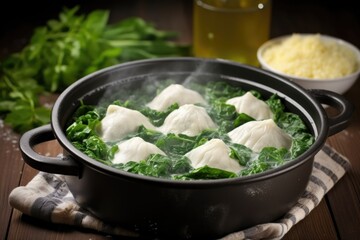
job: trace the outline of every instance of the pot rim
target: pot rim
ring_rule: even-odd
[[[210,187],[237,184],[245,184],[249,182],[253,182],[262,181],[278,175],[284,174],[301,165],[308,161],[313,161],[315,154],[320,151],[324,144],[328,134],[328,128],[326,115],[324,110],[316,99],[303,88],[297,84],[285,78],[272,73],[266,70],[222,59],[209,59],[193,57],[163,57],[163,58],[140,60],[117,64],[97,71],[83,77],[78,80],[65,89],[59,96],[55,102],[51,114],[51,125],[54,135],[61,146],[75,159],[88,167],[111,176],[123,178],[134,181],[139,181],[154,184],[170,185],[180,187],[191,187],[195,188],[202,187]],[[99,75],[110,72],[115,69],[144,64],[149,63],[161,63],[171,61],[196,61],[214,63],[223,63],[238,66],[236,67],[246,68],[269,76],[275,78],[299,92],[311,101],[319,114],[321,124],[319,132],[314,128],[315,141],[312,146],[299,156],[279,167],[265,171],[261,173],[241,177],[221,179],[191,180],[174,180],[141,175],[124,171],[104,164],[88,156],[76,148],[67,138],[65,132],[62,128],[59,119],[61,117],[58,112],[64,98],[81,85],[88,80]]]

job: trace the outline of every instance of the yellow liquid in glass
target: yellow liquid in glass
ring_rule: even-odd
[[[193,54],[198,57],[213,58],[221,58],[256,66],[259,66],[256,56],[257,49],[269,38],[271,10],[271,0],[194,0],[193,31]]]

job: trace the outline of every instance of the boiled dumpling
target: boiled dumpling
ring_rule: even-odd
[[[186,104],[170,113],[166,118],[163,125],[157,129],[166,134],[168,133],[183,134],[190,136],[194,136],[197,135],[206,129],[215,129],[216,125],[207,113],[205,108],[201,107],[191,104]]]
[[[228,171],[237,173],[243,168],[236,160],[229,157],[230,149],[222,140],[218,139],[212,139],[204,144],[192,150],[185,155],[187,157],[190,159],[192,167],[197,168],[202,167],[206,165],[210,167],[216,168]]]
[[[120,140],[129,134],[137,130],[139,126],[144,125],[146,128],[155,130],[155,128],[150,122],[147,117],[138,111],[115,105],[110,105],[107,109],[106,116],[101,120],[101,124],[100,135],[104,141],[113,141]]]
[[[255,97],[251,92],[246,92],[243,96],[232,98],[226,101],[227,104],[232,105],[235,107],[237,112],[240,113],[244,113],[248,115],[257,120],[261,120],[268,119],[272,118],[273,115],[271,110],[269,106],[263,101]]]
[[[117,164],[118,163],[122,163],[124,164],[130,161],[139,162],[146,159],[149,155],[154,154],[160,154],[165,156],[166,154],[155,145],[147,142],[142,139],[143,138],[137,137],[135,137],[118,144],[119,151],[114,155],[113,163]]]
[[[198,92],[188,89],[183,86],[179,84],[172,84],[167,87],[149,103],[146,105],[150,108],[159,111],[163,111],[173,104],[176,103],[180,106],[184,105],[185,104],[206,104],[206,101],[204,99]]]
[[[271,118],[266,120],[258,121],[251,121],[244,124],[236,128],[230,132],[228,134],[231,139],[235,143],[241,144],[251,149],[255,152],[259,152],[265,147],[274,147],[278,148],[283,147],[289,149],[292,143],[292,139],[289,135],[276,125],[276,124]]]

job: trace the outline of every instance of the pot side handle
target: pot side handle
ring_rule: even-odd
[[[337,93],[330,91],[326,90],[314,89],[308,90],[321,104],[325,104],[330,106],[334,108],[338,111],[338,114],[334,116],[328,116],[329,131],[328,136],[333,135],[345,129],[349,125],[351,118],[354,111],[354,107],[352,103],[348,101],[345,97]]]
[[[56,139],[53,134],[52,129],[50,124],[48,124],[28,131],[23,134],[20,139],[20,149],[24,160],[27,164],[36,169],[42,171],[52,173],[58,173],[62,174],[69,175],[79,176],[80,169],[78,164],[72,159],[68,157],[49,157],[41,155],[34,151],[33,147],[37,144]]]

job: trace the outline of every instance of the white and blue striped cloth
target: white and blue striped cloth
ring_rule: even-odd
[[[9,202],[12,207],[27,215],[41,219],[56,224],[64,224],[91,229],[107,234],[125,236],[132,236],[136,238],[137,234],[120,227],[111,226],[98,219],[82,208],[77,204],[67,186],[62,175],[40,172],[25,186],[21,186],[14,189],[9,196]],[[294,206],[283,218],[271,223],[264,223],[238,232],[232,233],[221,239],[227,240],[252,239],[280,239],[297,223],[306,217],[320,202],[328,191],[334,186],[350,167],[349,161],[343,156],[330,147],[325,145],[321,151],[315,157],[313,171],[310,180],[306,189],[302,196]]]

